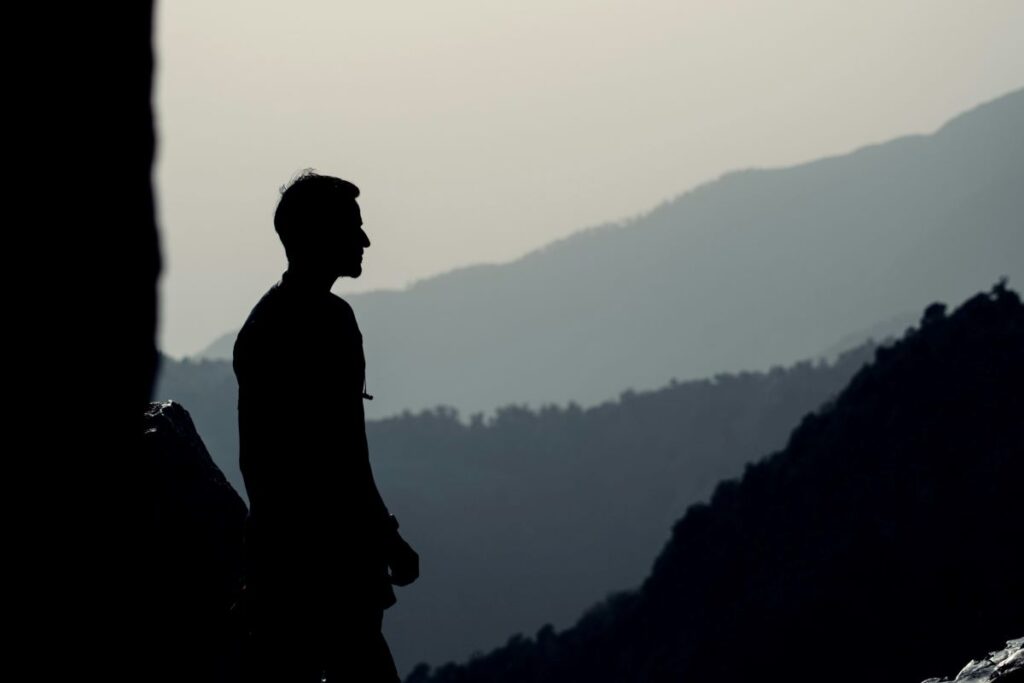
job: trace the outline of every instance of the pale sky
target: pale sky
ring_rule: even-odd
[[[244,321],[248,311],[287,266],[271,221],[280,186],[306,166],[359,184],[365,228],[372,241],[360,280],[339,280],[335,293],[399,287],[464,264],[507,261],[582,228],[639,215],[694,186],[734,169],[795,164],[911,133],[929,133],[964,110],[1024,85],[1024,0],[625,0],[432,0],[344,3],[331,1],[165,0],[157,4],[155,97],[159,142],[155,179],[165,268],[161,283],[160,346],[172,356],[191,355]]]

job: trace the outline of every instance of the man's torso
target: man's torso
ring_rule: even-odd
[[[275,284],[253,308],[234,345],[234,367],[239,386],[240,464],[252,510],[247,528],[248,578],[251,584],[308,592],[321,598],[333,594],[340,602],[353,595],[366,596],[369,583],[382,593],[391,592],[376,530],[362,402],[365,368],[361,335],[350,306],[332,293],[289,286],[286,280]]]

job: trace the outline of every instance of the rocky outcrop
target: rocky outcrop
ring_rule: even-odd
[[[153,488],[154,548],[154,573],[146,591],[159,624],[154,633],[153,649],[160,654],[152,665],[166,680],[227,681],[234,675],[238,643],[238,629],[231,619],[231,608],[241,588],[243,551],[242,544],[247,507],[211,459],[187,411],[177,402],[151,403],[145,414],[144,443]]]
[[[930,678],[922,683],[1019,683],[1024,680],[1024,638],[1007,641],[1005,648],[988,654],[984,659],[970,661],[953,679],[947,678]]]

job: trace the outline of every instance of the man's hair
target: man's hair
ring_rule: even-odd
[[[312,169],[306,169],[281,188],[281,198],[274,214],[274,225],[289,258],[295,253],[303,251],[305,247],[316,243],[317,234],[331,217],[337,214],[339,207],[355,200],[360,192],[357,186],[340,178],[318,174]]]

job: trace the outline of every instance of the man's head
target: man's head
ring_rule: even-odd
[[[311,268],[320,271],[329,271],[339,277],[345,276],[358,277],[362,271],[362,252],[371,245],[362,225],[361,213],[356,200],[360,190],[353,184],[336,177],[320,175],[307,169],[284,188],[274,216],[275,229],[283,244],[291,267]]]

